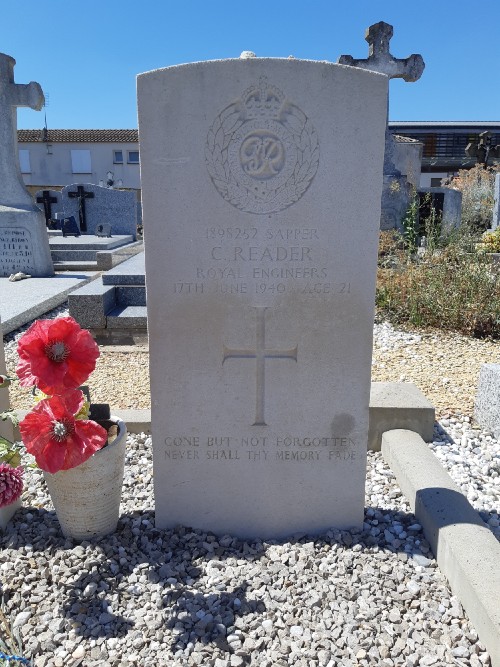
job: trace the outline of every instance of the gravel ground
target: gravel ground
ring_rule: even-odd
[[[33,659],[34,667],[125,666],[135,665],[231,667],[250,665],[261,667],[320,667],[460,665],[467,667],[490,666],[489,657],[435,563],[422,531],[380,454],[369,453],[365,521],[362,531],[330,531],[320,537],[296,536],[288,542],[247,542],[180,527],[173,531],[156,531],[154,520],[150,437],[129,435],[121,518],[117,533],[100,541],[79,544],[63,538],[39,470],[27,469],[24,507],[0,538],[0,568],[6,617],[22,641],[22,654]],[[498,360],[496,344],[447,335],[399,332],[384,324],[375,325],[374,380],[413,380],[439,408],[432,449],[500,540],[500,445],[490,434],[473,427],[471,409],[480,364]],[[91,382],[94,400],[110,401],[117,407],[147,407],[147,352],[104,352]],[[5,345],[10,366],[15,362],[13,341]],[[16,394],[12,394],[16,408],[22,405]]]

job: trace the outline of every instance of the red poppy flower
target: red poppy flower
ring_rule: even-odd
[[[18,342],[19,363],[16,370],[22,387],[35,385],[47,395],[60,394],[78,387],[85,382],[94,369],[99,353],[99,348],[89,332],[81,328],[72,317],[63,317],[52,320],[39,320],[34,322]]]
[[[22,476],[23,478],[23,471],[22,467],[17,467],[15,468],[6,463],[2,462],[0,465],[0,509],[11,504],[21,496],[23,485]]]
[[[50,397],[39,402],[20,424],[22,439],[28,452],[34,456],[39,467],[51,473],[76,467],[85,461],[107,443],[107,431],[93,420],[76,420],[74,416],[83,403],[84,398],[81,391],[71,391],[64,395]]]

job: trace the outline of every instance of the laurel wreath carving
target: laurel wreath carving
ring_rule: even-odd
[[[207,169],[215,186],[224,199],[237,208],[247,212],[265,214],[282,210],[300,199],[309,186],[316,173],[319,162],[319,143],[317,134],[312,124],[302,111],[292,104],[287,104],[283,110],[278,121],[285,127],[292,136],[297,149],[297,161],[293,172],[285,182],[264,197],[258,195],[249,190],[244,184],[238,182],[229,165],[228,149],[234,134],[245,122],[238,105],[234,103],[224,109],[214,122],[208,133],[205,151]]]

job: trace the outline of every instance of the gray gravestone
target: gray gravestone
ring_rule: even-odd
[[[51,220],[55,220],[58,213],[63,210],[61,192],[59,191],[48,189],[38,190],[35,194],[35,202],[36,204],[44,214],[46,224],[49,228]]]
[[[500,173],[497,173],[495,177],[494,192],[494,201],[493,210],[492,225],[492,229],[496,229],[500,224]]]
[[[0,54],[0,239],[0,277],[20,272],[39,277],[50,276],[54,274],[44,216],[35,204],[23,181],[19,165],[17,142],[16,107],[29,107],[36,110],[40,110],[44,102],[43,92],[38,83],[20,84],[14,83],[14,73],[15,59],[5,54]]]
[[[361,526],[363,519],[374,302],[388,79],[379,74],[323,62],[250,58],[196,63],[146,73],[138,77],[138,93],[150,356],[156,519],[158,527],[185,525],[243,536],[278,537],[301,531],[320,532],[332,526]]]
[[[79,221],[82,232],[94,235],[98,225],[102,223],[109,223],[115,235],[131,235],[136,239],[137,229],[137,204],[135,192],[110,189],[87,183],[83,185],[79,184],[64,187],[62,191],[63,203],[65,215],[72,215]]]

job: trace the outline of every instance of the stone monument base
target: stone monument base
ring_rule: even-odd
[[[54,269],[50,253],[48,237],[44,216],[40,210],[34,206],[24,208],[16,208],[0,205],[0,277],[7,277],[14,273],[22,272],[34,277],[49,277],[54,275]]]

